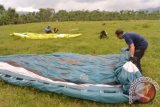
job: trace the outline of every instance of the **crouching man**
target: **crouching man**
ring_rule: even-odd
[[[49,26],[48,25],[46,29],[45,27],[45,32],[49,34],[50,33],[52,33],[51,27]]]
[[[130,33],[126,32],[122,31],[124,30],[118,29],[115,33],[119,39],[125,39],[125,40],[129,47],[130,55],[130,61],[131,61],[138,67],[141,72],[142,72],[141,65],[141,60],[144,55],[145,52],[148,46],[148,44],[147,40],[145,40],[142,36],[138,34],[133,32],[128,32]]]

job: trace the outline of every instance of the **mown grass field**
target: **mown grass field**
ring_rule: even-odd
[[[115,37],[114,32],[117,28],[121,28],[127,31],[132,31],[137,32],[143,35],[149,42],[149,47],[143,60],[143,65],[144,75],[152,78],[160,84],[160,20],[149,21],[145,20],[146,21],[107,21],[101,22],[103,21],[91,22],[58,22],[38,23],[17,25],[0,26],[0,56],[6,55],[17,54],[45,54],[57,52],[68,52],[84,54],[108,54],[119,53],[122,47],[127,47],[124,41],[119,40]],[[19,87],[7,84],[3,81],[0,81],[0,107],[128,107],[128,104],[115,104],[117,105],[109,104],[104,104],[88,101],[77,99],[65,96],[52,93],[48,93],[39,91],[30,87]],[[30,40],[22,39],[15,37],[11,37],[10,34],[14,32],[30,32],[43,33],[44,28],[48,25],[59,28],[59,33],[82,33],[83,35],[77,38],[63,39],[38,40]],[[134,104],[133,107],[160,107],[160,91],[158,91],[156,99],[152,102],[148,104]],[[106,30],[109,34],[110,38],[107,40],[99,40],[98,35],[101,30]]]

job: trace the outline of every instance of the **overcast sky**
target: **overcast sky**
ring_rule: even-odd
[[[61,9],[70,10],[83,10],[81,9],[88,10],[96,10],[96,9],[112,11],[119,10],[127,10],[125,9],[133,10],[137,10],[146,8],[150,8],[159,7],[160,5],[160,0],[0,0],[0,4],[1,4],[8,8],[8,7],[12,7],[19,11],[36,11],[40,8],[53,8],[57,11]]]

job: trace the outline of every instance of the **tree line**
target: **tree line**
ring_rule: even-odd
[[[160,18],[160,11],[151,11],[153,12],[141,10],[137,11],[130,10],[114,11],[113,12],[109,11],[104,11],[96,10],[92,11],[84,10],[71,11],[61,10],[57,12],[55,12],[55,10],[50,8],[44,9],[43,8],[39,9],[39,12],[30,12],[25,14],[21,14],[17,13],[15,9],[11,8],[5,9],[3,5],[0,5],[0,25],[15,24],[20,24],[36,22],[40,22],[57,21],[96,21],[115,20],[159,20]]]

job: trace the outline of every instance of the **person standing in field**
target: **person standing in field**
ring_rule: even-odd
[[[128,44],[130,53],[130,58],[129,60],[133,62],[142,73],[141,64],[141,60],[144,55],[145,52],[148,46],[148,43],[146,39],[140,35],[136,33],[132,32],[124,32],[123,30],[119,29],[115,31],[115,33],[119,39],[125,39],[125,42]]]

